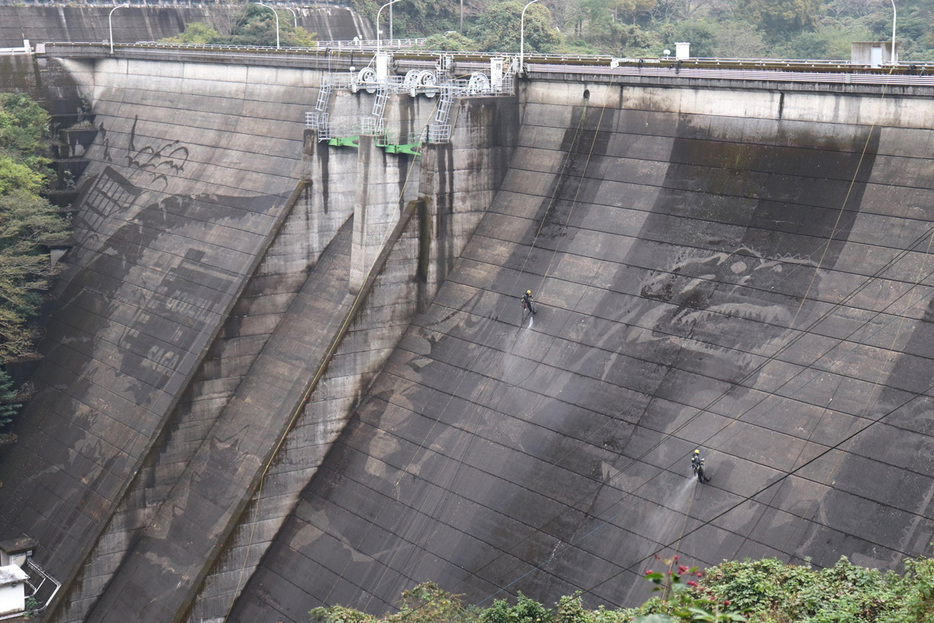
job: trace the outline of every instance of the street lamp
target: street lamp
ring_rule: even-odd
[[[380,35],[381,31],[379,25],[380,15],[383,9],[399,1],[400,0],[391,0],[391,1],[381,6],[377,13],[376,25],[377,43],[377,55],[380,51],[380,41],[381,43]],[[390,31],[390,41],[392,36]]]
[[[276,21],[276,46],[277,50],[280,49],[279,28],[279,21],[278,14],[271,6],[265,5],[260,2],[254,2],[258,5],[271,10],[274,14]]]
[[[530,0],[524,7],[521,14],[520,23],[520,44],[519,67],[520,76],[524,69],[524,21],[525,13],[529,6],[538,1],[539,0]]]
[[[896,20],[897,14],[894,0],[892,0],[893,14],[892,42],[891,49],[891,64],[895,65],[896,62],[895,57],[895,46]]]
[[[293,24],[295,28],[298,28],[297,20],[297,16],[294,10],[287,6],[283,8],[285,8],[290,11],[293,15]]]
[[[123,8],[131,6],[128,4],[122,4],[114,7],[109,13],[108,20],[109,26],[110,50],[110,54],[113,55],[114,53],[114,44],[112,24],[112,16],[114,12],[119,8]]]

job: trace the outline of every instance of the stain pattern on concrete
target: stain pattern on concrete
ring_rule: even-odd
[[[545,601],[580,590],[588,604],[630,605],[647,596],[639,577],[654,554],[680,553],[685,564],[713,565],[724,558],[771,556],[830,565],[841,555],[891,569],[901,556],[926,552],[934,472],[921,451],[931,429],[924,426],[929,382],[912,343],[924,343],[929,286],[917,284],[932,223],[923,211],[906,208],[934,201],[921,173],[885,175],[923,154],[906,152],[893,135],[911,132],[852,125],[666,112],[634,104],[619,110],[530,89],[517,151],[500,192],[431,308],[411,326],[239,600],[231,620],[305,620],[310,607],[336,603],[375,612],[391,610],[399,592],[428,579],[481,605],[519,591]],[[702,447],[713,482],[703,487],[692,480],[687,455]],[[532,319],[523,315],[517,296],[531,287],[542,310]],[[905,310],[918,341],[894,330]],[[891,487],[899,478],[910,484],[910,495]],[[907,448],[891,449],[904,426]],[[888,484],[869,485],[870,474]]]

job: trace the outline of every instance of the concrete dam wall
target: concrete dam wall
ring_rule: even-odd
[[[235,13],[239,8],[221,4],[214,6],[130,6],[110,13],[113,7],[67,5],[57,6],[0,6],[0,47],[22,47],[24,38],[33,45],[45,42],[98,42],[110,40],[111,32],[115,43],[132,43],[140,41],[153,41],[175,36],[184,31],[187,24],[198,22],[209,22],[220,32],[228,32],[233,23]],[[317,36],[317,40],[350,40],[357,36],[370,39],[375,35],[369,23],[346,6],[293,7],[299,25]]]
[[[480,604],[518,592],[549,602],[580,589],[587,604],[631,605],[647,594],[639,577],[657,554],[704,566],[728,558],[771,556],[829,566],[843,554],[860,564],[895,569],[903,556],[926,553],[934,530],[929,355],[932,217],[931,93],[923,88],[594,77],[533,74],[514,96],[456,101],[452,142],[421,146],[420,156],[390,153],[369,135],[355,148],[329,146],[301,124],[316,99],[322,73],[314,69],[107,58],[59,61],[93,108],[97,137],[87,152],[74,236],[36,383],[39,391],[18,426],[19,443],[0,460],[0,536],[37,538],[36,560],[64,585],[44,617],[50,621],[306,621],[310,607],[339,603],[375,612],[390,610],[400,591],[429,579]],[[418,131],[435,114],[436,100],[391,97],[386,122],[400,132]],[[339,123],[371,113],[374,94],[333,94],[329,109]],[[687,462],[701,448],[712,482],[698,485]],[[538,313],[525,314],[517,296],[533,289]]]
[[[903,93],[787,85],[668,82],[670,86],[568,82],[541,77],[522,84],[520,141],[502,188],[428,312],[416,318],[334,445],[227,620],[305,621],[312,606],[337,603],[375,612],[391,610],[402,590],[429,579],[481,606],[519,591],[548,603],[581,590],[586,604],[633,605],[648,595],[642,572],[677,552],[682,564],[704,566],[735,558],[771,556],[829,566],[843,555],[862,565],[894,570],[903,556],[930,552],[934,466],[930,454],[932,209],[930,101]],[[696,447],[706,458],[709,485],[692,479],[688,458]],[[517,295],[531,288],[540,307],[533,318],[523,312]]]
[[[36,381],[40,395],[23,414],[22,441],[2,461],[2,533],[28,534],[44,544],[43,566],[63,584],[62,595],[45,615],[48,620],[205,620],[223,617],[366,387],[419,307],[426,307],[497,189],[518,128],[516,98],[477,98],[455,105],[456,143],[423,147],[420,156],[389,153],[370,137],[361,137],[358,149],[331,149],[304,128],[304,112],[314,106],[322,74],[315,70],[122,60],[85,61],[66,59],[60,62],[93,106],[97,137],[89,150],[75,220],[75,237]],[[406,96],[390,98],[385,113],[386,128],[419,133],[437,104]],[[356,120],[373,110],[374,94],[335,94],[332,121]]]

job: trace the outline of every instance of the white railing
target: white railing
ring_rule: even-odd
[[[424,46],[426,38],[407,38],[405,39],[397,39],[365,40],[361,39],[347,40],[319,41],[315,43],[318,50],[332,50],[336,51],[355,50],[373,50],[378,48],[387,50],[402,49],[409,49]]]
[[[452,126],[449,124],[432,124],[428,126],[428,143],[444,143],[450,141],[452,132]]]
[[[25,581],[31,592],[26,595],[27,599],[31,598],[36,600],[37,606],[30,610],[25,610],[0,616],[0,621],[22,617],[40,612],[44,610],[56,595],[62,584],[56,580],[30,558],[27,558],[25,565],[29,571],[35,574]],[[34,576],[38,576],[39,580],[37,584],[34,581]],[[47,594],[39,594],[44,588]],[[46,586],[47,581],[50,586]]]

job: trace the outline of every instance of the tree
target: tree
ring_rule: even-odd
[[[467,51],[476,51],[479,45],[474,41],[456,32],[451,31],[444,34],[437,34],[427,37],[422,48],[426,50],[437,51],[456,51],[460,52]]]
[[[821,0],[737,0],[736,5],[737,12],[751,21],[763,32],[775,38],[786,37],[814,27],[821,8]]]
[[[717,44],[717,30],[714,24],[703,20],[679,22],[674,29],[674,41],[668,44],[672,46],[674,42],[682,41],[690,43],[690,52],[692,57],[714,57]]]
[[[20,158],[30,158],[48,149],[45,140],[48,134],[49,114],[24,93],[1,93],[0,98],[0,148]]]
[[[220,37],[217,42],[241,45],[275,46],[277,39],[276,16],[271,8],[265,5],[249,4],[234,27],[229,38]],[[295,27],[291,13],[285,12],[278,12],[278,39],[281,46],[300,47],[309,47],[315,44],[314,35],[299,27]]]
[[[163,39],[161,41],[169,43],[202,44],[209,44],[216,43],[222,39],[216,29],[206,22],[194,22],[186,25],[185,30],[177,36]]]
[[[472,31],[474,39],[480,42],[481,49],[485,51],[508,52],[518,52],[520,47],[520,24],[524,3],[518,0],[507,0],[493,5],[479,18],[475,27]],[[525,52],[549,52],[559,44],[561,37],[553,27],[550,11],[538,2],[528,7],[525,13]]]
[[[63,243],[70,236],[65,223],[56,208],[38,194],[45,185],[48,173],[48,114],[25,94],[0,94],[0,365],[32,354],[37,340],[37,327],[32,324],[45,300],[51,277],[55,272],[49,256],[49,246]],[[14,402],[16,393],[5,371],[0,370],[0,427],[8,424],[20,405]]]
[[[15,402],[17,397],[17,393],[13,388],[13,382],[11,378],[4,370],[0,369],[0,429],[4,428],[12,422],[14,417],[22,405]]]
[[[69,235],[65,223],[54,206],[38,195],[20,189],[13,192],[0,195],[0,362],[3,363],[32,354],[37,330],[29,324],[37,314],[44,301],[44,295],[55,272],[50,260],[48,251],[49,245],[63,244]]]

